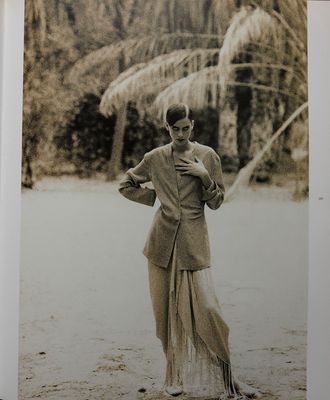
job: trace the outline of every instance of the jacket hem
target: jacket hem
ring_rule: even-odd
[[[211,268],[211,265],[209,264],[205,264],[207,265],[195,266],[184,267],[180,267],[177,269],[181,271],[184,270],[195,271],[204,269]],[[158,263],[160,262],[154,259],[149,255],[147,253],[144,249],[142,252],[145,257],[151,262],[155,265],[162,268],[166,269],[168,267],[168,263],[165,265]]]

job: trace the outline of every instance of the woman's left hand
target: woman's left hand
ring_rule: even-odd
[[[183,172],[180,173],[183,175],[187,175],[187,174],[199,177],[201,178],[205,176],[208,176],[209,174],[202,161],[197,157],[195,157],[195,161],[190,160],[185,158],[180,158],[180,160],[184,163],[176,164],[176,169]]]

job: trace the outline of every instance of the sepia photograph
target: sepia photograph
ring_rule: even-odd
[[[307,0],[25,0],[22,154],[22,185],[19,341],[19,399],[156,400],[174,399],[221,400],[229,399],[306,400],[309,162],[307,51]]]

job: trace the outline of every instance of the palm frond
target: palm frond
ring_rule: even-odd
[[[150,62],[142,65],[139,68],[133,67],[119,76],[116,80],[112,82],[102,97],[100,109],[104,115],[110,115],[116,111],[124,103],[130,100],[143,103],[149,96],[153,96],[170,84],[186,75],[189,75],[202,68],[215,58],[218,52],[218,48],[214,49],[177,50],[169,54],[162,55],[157,57]]]
[[[275,21],[269,14],[260,8],[252,9],[244,6],[238,13],[234,15],[233,19],[225,35],[222,47],[221,47],[219,55],[219,67],[222,72],[220,80],[221,85],[224,87],[230,71],[228,67],[236,55],[237,56],[251,41],[262,42],[268,42],[269,38],[275,34]]]
[[[146,62],[162,54],[167,54],[175,50],[182,49],[209,48],[220,47],[223,38],[218,35],[210,34],[200,34],[175,32],[177,33],[170,33],[154,36],[146,36],[126,39],[107,46],[105,46],[90,53],[86,56],[77,61],[70,71],[66,78],[68,82],[76,81],[80,81],[84,76],[88,75],[105,63],[113,65],[118,63],[118,58],[121,52],[122,52],[126,60],[127,67],[136,63]]]
[[[300,54],[301,50],[305,50],[305,47],[303,42],[301,41],[296,32],[290,25],[290,24],[280,13],[273,9],[272,14],[281,24],[284,28],[286,32],[290,35],[292,40],[290,41],[288,40],[291,46],[291,50],[293,50],[299,54]]]
[[[217,79],[219,76],[219,68],[216,66],[211,66],[195,72],[174,82],[165,89],[159,93],[154,102],[153,107],[158,111],[158,117],[161,117],[165,109],[172,103],[183,102],[189,104],[190,107],[197,109],[201,109],[209,105],[213,107],[217,106],[219,95],[219,80]]]
[[[172,103],[181,102],[187,103],[193,108],[198,109],[202,109],[208,106],[216,108],[219,102],[219,94],[221,89],[219,79],[222,73],[218,66],[207,67],[188,76],[180,79],[176,81],[159,93],[154,102],[153,106],[158,112],[158,117],[160,117],[165,109]],[[279,87],[274,87],[270,85],[264,85],[251,82],[242,82],[235,80],[227,80],[226,85],[230,87],[234,86],[249,87],[253,89],[261,90],[281,94],[301,100],[301,96]],[[240,64],[232,64],[227,67],[232,71],[242,69],[251,68],[255,69],[260,68],[266,68],[278,70],[283,70],[293,74],[292,67],[281,64],[253,63],[242,63]]]
[[[259,84],[254,83],[250,82],[228,81],[227,81],[226,85],[230,87],[231,86],[245,87],[249,87],[253,89],[261,90],[262,91],[275,93],[284,95],[288,97],[299,101],[304,100],[302,97],[297,94],[281,88],[269,85]]]
[[[278,0],[278,9],[279,7],[278,15],[282,16],[282,19],[285,20],[287,26],[290,28],[291,32],[287,32],[294,37],[296,42],[300,42],[301,47],[306,50],[307,46],[307,0],[289,0],[291,1],[283,0]]]
[[[252,174],[255,169],[262,159],[265,154],[269,151],[273,144],[278,138],[293,121],[308,107],[308,103],[306,101],[291,114],[291,115],[282,125],[271,137],[264,146],[248,164],[240,170],[234,182],[225,195],[225,201],[229,201],[242,186],[247,186],[250,180]]]

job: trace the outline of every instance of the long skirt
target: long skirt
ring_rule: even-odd
[[[229,329],[222,316],[220,305],[216,296],[210,268],[195,271],[187,270],[177,270],[176,265],[176,245],[175,243],[168,269],[160,267],[148,260],[150,292],[156,324],[156,335],[161,341],[166,359],[166,369],[165,386],[181,386],[185,392],[193,396],[236,395],[231,369],[228,342]]]

